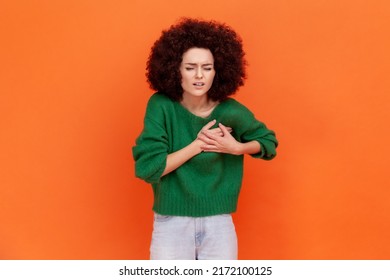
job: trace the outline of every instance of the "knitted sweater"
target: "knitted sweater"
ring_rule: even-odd
[[[270,130],[261,122],[255,119],[254,115],[244,106],[232,98],[227,99],[216,106],[209,117],[203,118],[194,115],[178,102],[174,101],[162,94],[156,93],[149,99],[144,120],[144,127],[133,148],[133,155],[135,162],[135,170],[136,176],[152,184],[154,199],[153,210],[161,215],[167,215],[201,217],[235,212],[242,182],[243,170],[243,155],[234,155],[221,153],[205,152],[196,155],[178,168],[165,176],[161,177],[166,165],[167,155],[183,148],[196,139],[198,133],[206,123],[214,119],[223,124],[233,129],[232,136],[241,143],[255,140],[260,143],[261,151],[250,156],[267,160],[274,158],[276,154],[277,141],[274,132]]]

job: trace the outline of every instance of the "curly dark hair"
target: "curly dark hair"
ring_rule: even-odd
[[[165,94],[175,100],[180,101],[182,97],[183,91],[181,84],[181,76],[179,68],[181,64],[183,54],[192,47],[209,49],[213,55],[214,59],[214,67],[216,72],[212,86],[208,93],[208,97],[214,101],[221,101],[225,99],[230,95],[234,94],[239,87],[243,85],[246,77],[245,67],[246,65],[245,54],[242,47],[242,40],[235,31],[225,24],[212,21],[206,21],[188,18],[184,18],[175,25],[173,25],[167,30],[163,31],[161,37],[153,44],[147,63],[147,71],[146,76],[151,88]]]

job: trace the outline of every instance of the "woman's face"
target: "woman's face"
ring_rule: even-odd
[[[181,77],[182,77],[181,85],[183,89],[183,96],[188,95],[194,97],[198,97],[207,96],[207,92],[208,92],[212,85],[215,74],[214,63],[214,59],[212,54],[210,50],[202,48],[191,48],[183,54],[182,62],[180,68]]]

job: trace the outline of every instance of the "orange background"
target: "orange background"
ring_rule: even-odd
[[[239,258],[245,259],[390,259],[390,202],[389,150],[390,84],[389,79],[390,51],[390,5],[388,1],[338,0],[308,0],[288,1],[250,0],[146,1],[38,0],[34,1],[2,1],[0,11],[0,250],[0,259],[147,259],[152,225],[152,192],[148,185],[134,176],[131,148],[141,129],[146,102],[152,93],[145,80],[145,65],[150,48],[162,31],[184,15],[227,22],[242,36],[249,63],[247,84],[235,96],[276,132],[280,143],[278,157],[270,163],[246,157],[244,184],[238,210],[234,217],[239,238]]]

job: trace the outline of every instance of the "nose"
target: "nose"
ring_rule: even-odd
[[[201,79],[203,77],[203,73],[201,67],[197,68],[196,74],[196,78]]]

